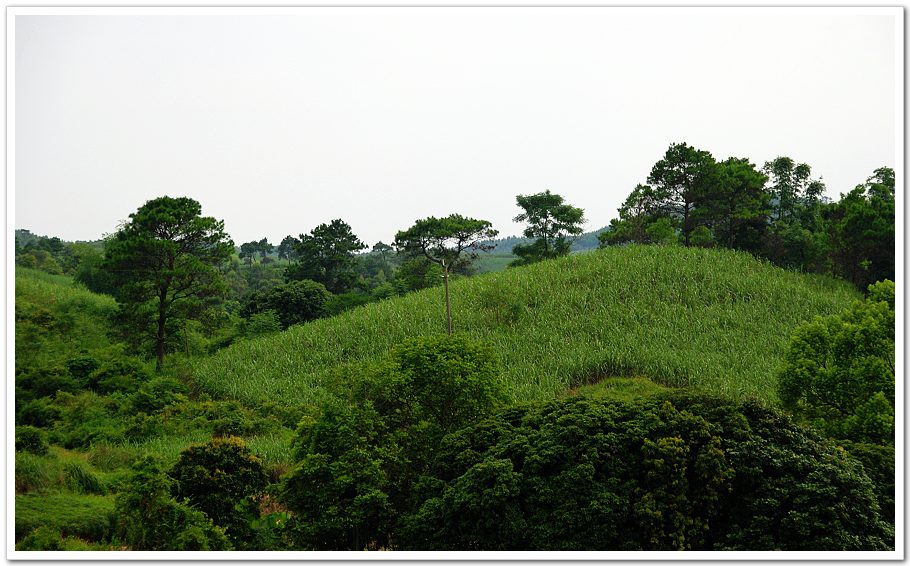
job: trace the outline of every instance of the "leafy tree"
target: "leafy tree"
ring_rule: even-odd
[[[690,245],[691,234],[698,224],[697,208],[708,196],[717,182],[717,167],[713,156],[707,151],[699,150],[684,143],[677,143],[670,146],[664,157],[653,166],[648,179],[652,193],[653,208],[677,222],[686,246]]]
[[[863,184],[859,185],[838,202],[830,206],[826,212],[830,229],[832,258],[835,273],[851,281],[861,289],[866,289],[873,282],[885,279],[895,279],[895,199],[894,192],[895,186],[894,171],[889,168],[880,168]]]
[[[610,221],[609,229],[598,234],[598,239],[601,247],[626,243],[653,243],[648,234],[648,228],[655,221],[665,217],[661,215],[654,198],[654,193],[650,186],[638,184],[626,199],[618,211],[620,216]]]
[[[256,250],[260,255],[260,260],[265,260],[270,253],[274,250],[275,246],[274,246],[268,242],[267,238],[264,238],[256,243]]]
[[[326,305],[332,296],[321,283],[308,280],[298,280],[275,286],[268,290],[256,293],[251,297],[241,312],[242,316],[249,317],[258,313],[273,311],[278,317],[284,330],[290,326],[316,319],[324,315],[326,311]]]
[[[440,265],[424,257],[413,257],[403,261],[394,274],[392,285],[399,294],[404,294],[408,292],[437,286],[443,283],[443,270]]]
[[[404,231],[399,231],[396,235],[394,244],[397,250],[409,257],[422,257],[442,267],[445,290],[448,334],[452,334],[452,321],[448,282],[450,273],[457,268],[466,266],[477,257],[477,252],[488,250],[492,247],[484,241],[497,235],[498,231],[492,229],[490,221],[468,218],[457,214],[442,218],[431,217],[416,221],[412,227]]]
[[[249,524],[243,514],[235,512],[235,507],[263,491],[269,482],[262,460],[254,455],[241,438],[230,436],[215,438],[206,443],[193,445],[182,451],[177,462],[168,474],[176,481],[172,486],[172,493],[175,497],[187,500],[193,507],[202,511],[217,525],[226,528],[226,534],[235,546],[249,542],[253,535]]]
[[[115,508],[116,516],[116,536],[133,550],[203,550],[230,550],[231,546],[222,528],[215,526],[203,512],[177,502],[170,494],[174,482],[166,474],[160,463],[151,456],[145,456],[136,462],[123,490],[117,495]]]
[[[754,165],[744,158],[730,158],[718,164],[718,178],[705,204],[707,217],[718,242],[727,248],[751,251],[760,251],[762,238],[767,226],[770,209],[770,194],[763,189],[768,177],[755,169]]]
[[[309,279],[322,283],[331,293],[341,293],[348,289],[356,278],[356,274],[353,269],[355,253],[367,247],[353,234],[350,225],[337,218],[329,224],[322,224],[313,229],[310,234],[301,234],[299,243],[295,247],[298,257],[298,264],[287,269],[288,280]]]
[[[281,499],[294,514],[289,524],[289,536],[297,549],[341,549],[388,548],[393,542],[397,520],[413,498],[414,486],[443,435],[491,414],[508,399],[496,357],[491,350],[460,335],[443,335],[409,340],[394,348],[389,360],[342,377],[348,385],[347,403],[327,404],[301,420],[294,443],[296,464],[282,480]]]
[[[291,262],[297,258],[296,246],[299,245],[300,241],[289,234],[281,242],[276,249],[277,254],[280,259],[287,259],[289,266]]]
[[[784,406],[807,419],[833,437],[884,444],[893,443],[894,423],[894,338],[895,334],[894,283],[889,280],[870,286],[868,298],[839,315],[820,317],[797,328],[790,343],[783,368],[778,377],[778,391]]]
[[[417,497],[408,513],[400,519],[397,537],[403,550],[680,550],[882,550],[893,546],[893,529],[881,519],[871,483],[860,465],[832,444],[788,420],[784,415],[754,403],[738,403],[687,393],[667,393],[631,402],[612,402],[579,396],[530,407],[515,407],[446,436],[434,450],[429,470],[414,488]]]
[[[525,211],[513,218],[517,222],[526,222],[530,225],[523,231],[524,236],[536,240],[530,244],[513,246],[512,253],[520,257],[511,265],[525,265],[542,260],[568,255],[571,248],[571,237],[583,233],[582,225],[585,221],[582,209],[565,203],[563,197],[548,190],[532,195],[520,195],[516,197],[517,205]]]
[[[209,300],[215,300],[225,295],[226,287],[217,267],[228,259],[233,249],[233,244],[224,231],[223,221],[201,216],[201,206],[194,200],[187,198],[173,198],[165,196],[149,201],[137,210],[106,244],[104,268],[110,273],[117,287],[116,297],[125,319],[137,326],[129,336],[141,339],[151,324],[158,372],[163,368],[169,331],[187,319],[199,316]]]
[[[248,266],[252,266],[254,257],[258,250],[258,242],[254,241],[250,241],[252,242],[243,243],[240,247],[238,255],[241,259],[246,260]]]
[[[804,163],[797,164],[791,157],[780,156],[764,164],[763,171],[770,179],[770,192],[775,205],[775,220],[782,220],[797,215],[800,207],[816,202],[821,196],[825,188],[824,184],[819,180],[811,180],[811,167]]]

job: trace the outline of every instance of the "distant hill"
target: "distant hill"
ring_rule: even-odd
[[[454,281],[451,288],[454,328],[496,349],[516,401],[550,399],[574,387],[612,377],[644,376],[664,386],[693,388],[737,399],[753,398],[775,404],[774,377],[794,327],[811,317],[838,312],[860,296],[847,284],[833,279],[785,271],[744,253],[725,250],[631,245],[610,248]],[[394,345],[409,337],[445,332],[445,307],[441,288],[433,288],[353,309],[334,318],[317,320],[273,336],[241,342],[194,364],[194,382],[215,395],[236,398],[250,405],[271,401],[289,405],[321,402],[346,385],[344,376],[360,363],[381,360]]]
[[[530,243],[533,239],[519,236],[510,236],[506,237],[488,240],[484,242],[495,246],[490,251],[485,253],[496,255],[511,254],[513,247],[518,244],[525,244]],[[581,234],[573,241],[571,249],[572,252],[586,251],[598,248],[599,242],[596,235],[608,228],[606,227],[594,231]]]

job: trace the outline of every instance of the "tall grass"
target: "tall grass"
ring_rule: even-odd
[[[549,399],[572,387],[611,377],[644,376],[664,386],[686,386],[736,399],[751,398],[774,404],[774,375],[793,329],[803,320],[840,311],[860,296],[849,285],[831,279],[785,271],[740,252],[677,247],[631,246],[611,248],[452,282],[451,293],[455,329],[492,346],[498,352],[515,401]],[[203,388],[216,395],[231,397],[250,405],[270,401],[288,404],[317,403],[332,395],[339,373],[356,370],[358,364],[382,359],[394,345],[409,337],[446,331],[443,289],[435,288],[355,309],[333,318],[314,321],[279,334],[243,342],[194,363],[194,379]]]

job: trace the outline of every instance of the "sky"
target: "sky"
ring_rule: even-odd
[[[898,167],[897,137],[904,135],[896,115],[903,77],[898,75],[896,24],[903,14],[831,9],[655,8],[307,8],[279,13],[233,15],[197,9],[197,15],[16,15],[14,84],[14,175],[15,227],[68,240],[95,240],[111,232],[144,202],[162,195],[192,197],[201,203],[203,214],[221,219],[236,244],[267,237],[272,244],[341,217],[365,243],[388,242],[418,219],[455,213],[491,221],[502,237],[521,233],[515,196],[551,190],[585,211],[587,231],[605,227],[634,186],[643,182],[671,143],[685,142],[722,159],[745,156],[758,166],[782,154],[810,165],[835,200],[883,166]]]

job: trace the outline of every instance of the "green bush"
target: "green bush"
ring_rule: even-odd
[[[169,474],[176,482],[171,490],[175,496],[188,501],[195,508],[204,512],[217,524],[226,528],[228,536],[236,546],[252,536],[249,523],[243,515],[235,512],[235,506],[240,505],[244,500],[261,492],[267,486],[268,478],[261,460],[250,451],[242,439],[232,436],[215,438],[204,444],[192,445],[181,453],[179,458]]]
[[[17,426],[15,429],[15,447],[16,451],[23,451],[38,455],[42,455],[47,454],[49,446],[47,440],[47,435],[43,430],[30,426]]]
[[[136,358],[123,356],[119,356],[103,364],[88,376],[89,387],[101,393],[112,393],[118,391],[129,393],[133,393],[144,383],[151,379],[151,374],[145,363]]]
[[[58,393],[53,402],[54,406],[59,409],[59,418],[54,423],[49,440],[53,443],[69,448],[86,448],[97,442],[117,443],[123,439],[123,423],[117,412],[111,411],[104,398],[90,391],[83,391],[75,395],[67,393]]]
[[[246,317],[250,317],[258,313],[273,311],[277,316],[283,328],[318,318],[326,314],[326,306],[332,295],[323,284],[307,279],[303,279],[281,284],[264,291],[257,292],[251,296],[241,313]]]
[[[296,464],[282,480],[281,499],[295,515],[288,522],[287,534],[295,547],[302,549],[345,549],[382,548],[389,544],[399,514],[411,497],[411,487],[424,469],[439,441],[445,433],[490,414],[506,400],[497,359],[491,350],[459,335],[441,336],[411,339],[394,348],[388,361],[345,375],[349,387],[350,403],[326,404],[301,420],[294,443]]]
[[[145,456],[134,464],[132,474],[123,490],[117,495],[115,508],[116,518],[115,535],[133,550],[230,550],[231,546],[222,529],[215,526],[203,512],[179,503],[170,496],[173,481],[167,477],[159,462],[150,456]]]
[[[631,403],[606,402],[578,396],[537,407],[509,409],[498,416],[447,436],[436,450],[430,472],[416,484],[414,509],[402,517],[396,539],[404,549],[473,550],[672,550],[881,550],[893,548],[893,530],[880,516],[871,481],[856,462],[832,444],[790,422],[784,415],[750,402],[739,404],[687,394],[662,394]]]
[[[132,407],[137,412],[144,412],[150,414],[157,412],[171,405],[186,401],[188,392],[187,387],[175,378],[164,376],[159,376],[141,385],[138,390],[132,396]]]
[[[778,377],[779,394],[784,406],[817,426],[833,437],[880,444],[893,443],[894,421],[894,343],[895,324],[893,281],[884,281],[870,286],[868,298],[840,314],[816,319],[797,328],[793,335],[783,368]]]
[[[262,312],[251,314],[245,325],[244,332],[245,336],[255,337],[282,331],[282,324],[277,313],[273,310],[269,309]]]

